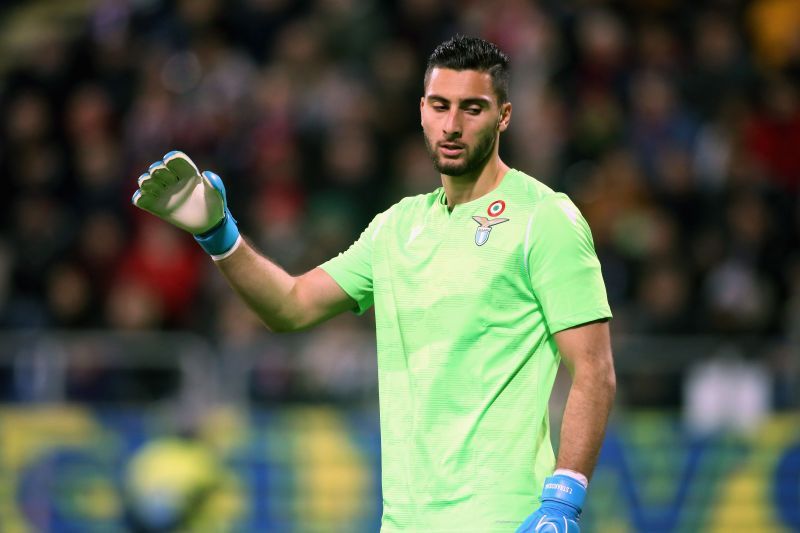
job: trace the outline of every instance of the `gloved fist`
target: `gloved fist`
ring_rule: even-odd
[[[217,258],[230,252],[239,241],[240,236],[235,220],[228,211],[225,188],[220,177],[209,171],[205,171],[201,174],[196,166],[187,155],[179,151],[171,151],[165,155],[162,161],[157,161],[150,166],[147,172],[141,175],[138,180],[139,189],[133,193],[132,203],[138,207],[155,215],[172,224],[193,234],[200,245],[211,255]]]
[[[516,533],[579,533],[580,529],[578,523],[586,492],[585,486],[572,477],[558,473],[545,479],[542,495],[542,502],[538,510],[529,516],[517,530]]]

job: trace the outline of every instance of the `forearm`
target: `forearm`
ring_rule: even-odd
[[[298,323],[297,303],[294,298],[293,292],[297,279],[257,252],[245,240],[233,253],[224,259],[215,262],[220,271],[233,289],[246,304],[259,317],[266,327],[273,331],[290,331],[303,326]]]
[[[616,385],[613,367],[609,364],[575,370],[564,413],[562,423],[557,464],[557,468],[566,468],[580,473],[590,478],[596,464],[605,433],[607,422],[615,394]]]
[[[216,262],[219,269],[237,294],[257,315],[268,328],[274,331],[292,331],[313,325],[354,307],[355,303],[330,275],[321,268],[314,269],[300,276],[294,277],[255,251],[241,236],[235,220],[228,209],[226,192],[221,177],[209,171],[201,172],[186,154],[173,150],[153,164],[138,179],[139,188],[134,193],[131,200],[134,205],[192,234],[197,242]]]
[[[541,505],[521,525],[515,533],[531,533],[546,531],[566,533],[579,531],[578,523],[585,499],[588,481],[596,464],[615,392],[615,379],[606,323],[596,323],[557,333],[556,339],[566,365],[572,372],[573,380],[563,417],[558,458],[555,472],[544,480],[541,495]]]

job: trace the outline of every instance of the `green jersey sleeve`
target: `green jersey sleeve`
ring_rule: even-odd
[[[534,210],[528,231],[529,250],[528,254],[529,276],[534,293],[539,301],[549,329],[553,333],[578,325],[612,316],[608,302],[600,266],[588,224],[578,209],[566,195],[558,193],[547,196],[539,201]]]
[[[373,305],[373,284],[372,253],[374,240],[378,235],[388,215],[388,211],[376,215],[360,236],[348,249],[322,264],[320,268],[327,272],[356,303],[357,307],[354,311],[359,314],[363,313]]]

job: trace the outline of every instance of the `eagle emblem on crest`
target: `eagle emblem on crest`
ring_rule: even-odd
[[[508,218],[497,218],[491,219],[480,216],[472,216],[472,219],[480,226],[476,229],[475,240],[476,245],[481,246],[486,243],[488,239],[493,226],[508,221]]]

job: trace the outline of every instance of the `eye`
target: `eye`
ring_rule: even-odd
[[[466,109],[466,112],[471,115],[477,115],[481,113],[482,109],[480,107],[474,106]]]
[[[442,103],[433,103],[432,106],[433,109],[437,111],[445,111],[447,110],[447,106]]]

